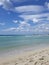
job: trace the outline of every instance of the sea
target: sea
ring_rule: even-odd
[[[36,49],[37,47],[39,49],[40,48],[48,46],[47,47],[49,46],[49,35],[1,35],[0,38],[0,56],[3,55],[7,54],[8,55],[18,53],[18,54],[24,52],[25,52]]]

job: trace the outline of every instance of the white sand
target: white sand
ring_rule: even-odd
[[[2,58],[0,58],[0,65],[49,65],[49,48],[44,48],[46,49],[37,50],[33,52],[33,51],[26,52],[20,55],[20,54],[15,56],[11,56]]]

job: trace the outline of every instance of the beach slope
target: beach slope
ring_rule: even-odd
[[[0,65],[49,65],[49,48],[45,49],[43,49],[36,51],[31,51],[24,53],[20,55],[13,56],[4,58],[0,58]]]

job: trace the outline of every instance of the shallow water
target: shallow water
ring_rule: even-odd
[[[30,50],[34,48],[38,47],[42,46],[40,47],[44,46],[42,47],[47,46],[49,46],[49,36],[47,35],[48,36],[44,35],[46,36],[38,35],[32,35],[24,36],[26,35],[22,36],[16,35],[18,36],[0,36],[0,55],[2,53],[9,52],[15,50],[16,50],[17,53],[19,49],[20,50],[22,51],[21,52],[26,50]],[[20,51],[19,51],[19,52],[20,52]]]

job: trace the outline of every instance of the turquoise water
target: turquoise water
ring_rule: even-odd
[[[49,36],[47,35],[48,36],[36,35],[27,36],[23,35],[25,36],[20,36],[16,35],[18,36],[0,36],[0,53],[2,51],[3,52],[9,50],[11,50],[16,49],[16,50],[20,49],[24,49],[29,47],[33,47],[31,48],[39,46],[42,45],[40,46],[44,45],[42,46],[46,45],[44,46],[48,45],[49,47]]]

